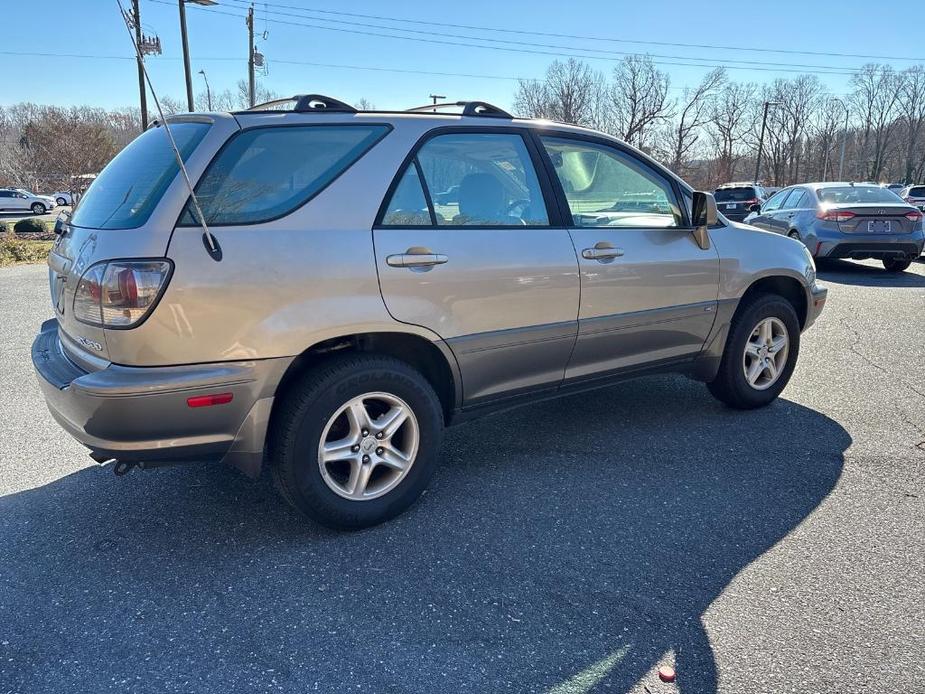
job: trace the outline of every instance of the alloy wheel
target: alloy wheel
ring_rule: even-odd
[[[325,425],[318,448],[318,462],[323,480],[330,489],[340,496],[355,501],[364,501],[377,498],[393,490],[407,475],[415,460],[420,443],[420,431],[416,417],[408,404],[396,396],[385,392],[372,392],[354,397],[338,409]]]
[[[782,321],[774,317],[769,317],[761,320],[752,330],[743,354],[743,370],[747,383],[756,390],[765,390],[776,383],[786,367],[790,341],[787,329]]]

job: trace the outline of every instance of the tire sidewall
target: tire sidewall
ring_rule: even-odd
[[[316,397],[293,414],[298,420],[295,425],[293,441],[286,448],[281,463],[290,475],[290,489],[297,496],[293,501],[301,510],[317,520],[332,527],[355,528],[376,524],[394,517],[409,507],[425,489],[434,472],[442,433],[442,417],[436,396],[423,379],[409,368],[391,365],[382,367],[368,367],[353,373],[343,373],[323,385]],[[328,487],[322,476],[318,461],[318,448],[324,428],[337,411],[352,398],[368,392],[385,392],[396,396],[408,404],[417,420],[420,436],[418,450],[414,463],[397,487],[380,497],[364,501],[353,501],[340,496]]]
[[[800,344],[800,330],[797,316],[790,303],[784,299],[766,295],[745,310],[737,320],[730,338],[729,352],[728,376],[737,396],[750,407],[760,407],[768,404],[778,397],[788,383],[797,363]],[[742,365],[742,361],[746,343],[754,329],[761,320],[771,317],[776,318],[783,322],[788,332],[789,343],[787,361],[783,372],[775,383],[769,388],[762,390],[755,389],[748,383]]]
[[[33,214],[46,214],[47,210],[44,205],[40,203],[36,203],[31,206]]]

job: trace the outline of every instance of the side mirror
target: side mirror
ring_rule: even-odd
[[[694,227],[693,235],[698,245],[705,250],[710,248],[709,228],[718,222],[718,213],[715,200],[712,194],[697,191],[693,193],[692,208],[692,220]]]
[[[761,209],[761,207],[760,203],[755,203],[751,205],[750,205],[748,209],[749,212],[760,213]]]

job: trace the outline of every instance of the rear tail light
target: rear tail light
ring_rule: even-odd
[[[822,210],[817,213],[817,218],[827,221],[843,222],[848,221],[856,216],[856,214],[850,211],[828,210]]]
[[[115,261],[99,263],[88,269],[81,278],[76,289],[73,308],[75,317],[82,322],[109,328],[131,328],[140,323],[155,305],[167,283],[172,269],[172,264],[165,260],[150,261]]]
[[[914,223],[918,223],[923,217],[922,211],[914,210],[909,212],[904,216],[909,220]]]

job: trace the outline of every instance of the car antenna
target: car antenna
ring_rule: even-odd
[[[217,240],[208,228],[200,205],[181,155],[164,114],[144,62],[143,55],[136,41],[128,22],[128,16],[122,5],[121,0],[116,0],[119,9],[135,51],[138,62],[142,69],[146,82],[154,100],[160,119],[189,192],[198,221],[203,230],[202,241],[211,258],[217,262],[222,259],[222,252]]]

